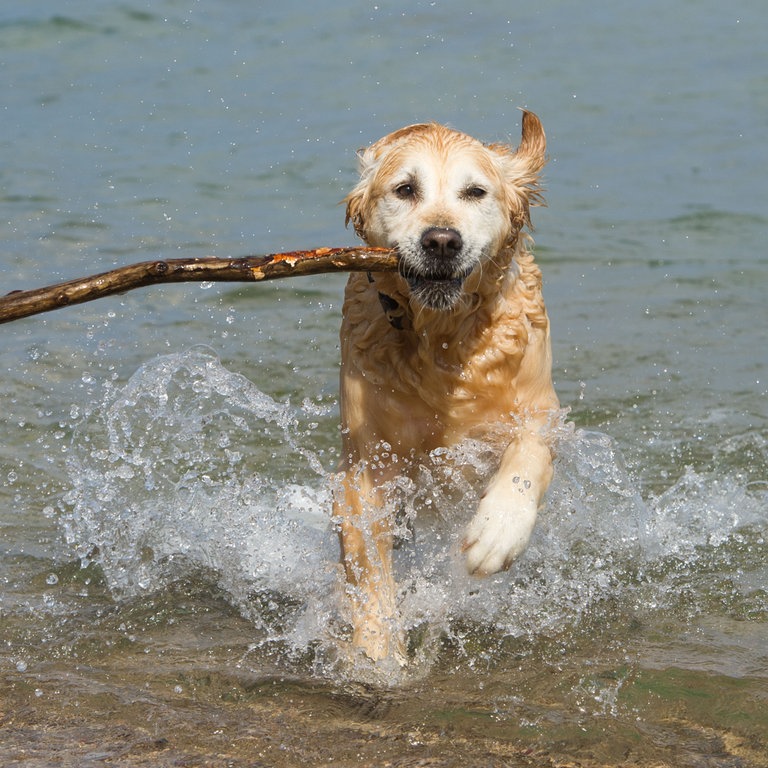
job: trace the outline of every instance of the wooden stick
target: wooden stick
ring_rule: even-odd
[[[357,271],[396,271],[398,263],[396,252],[383,248],[355,247],[351,248],[327,248],[230,259],[215,258],[175,259],[142,262],[117,268],[107,272],[46,287],[25,291],[14,291],[0,298],[0,324],[6,322],[142,287],[161,283],[209,281],[259,282],[278,278],[334,272]]]

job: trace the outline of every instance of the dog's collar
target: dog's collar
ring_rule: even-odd
[[[404,320],[405,310],[394,298],[378,290],[378,297],[386,318],[392,327],[399,331],[404,330]],[[369,283],[375,283],[374,278],[371,272],[367,273]]]

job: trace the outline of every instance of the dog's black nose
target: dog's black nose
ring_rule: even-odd
[[[453,257],[463,248],[463,241],[459,232],[451,228],[441,228],[435,227],[427,230],[422,234],[421,241],[421,245],[425,253],[431,256],[444,257]]]

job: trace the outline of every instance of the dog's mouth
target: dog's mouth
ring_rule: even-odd
[[[461,296],[464,281],[469,274],[468,272],[457,277],[448,278],[419,275],[410,275],[406,277],[412,296],[422,305],[432,309],[441,310],[449,310],[456,306]]]
[[[416,242],[408,243],[409,247],[403,248],[397,246],[401,254],[400,270],[403,277],[407,280],[412,297],[423,306],[438,310],[449,310],[455,307],[460,298],[465,280],[475,266],[467,257],[464,240],[458,230],[447,227],[431,227],[423,231]]]

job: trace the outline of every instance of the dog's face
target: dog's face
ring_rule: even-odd
[[[452,309],[460,299],[465,279],[475,270],[480,270],[506,246],[512,244],[529,218],[529,206],[538,199],[536,182],[544,161],[545,140],[541,124],[533,114],[525,112],[523,123],[523,141],[516,151],[501,145],[485,145],[466,135],[436,124],[419,124],[407,127],[385,137],[360,154],[361,181],[347,198],[347,221],[352,220],[356,231],[369,245],[397,249],[401,258],[400,269],[415,299],[424,306],[441,310]]]

